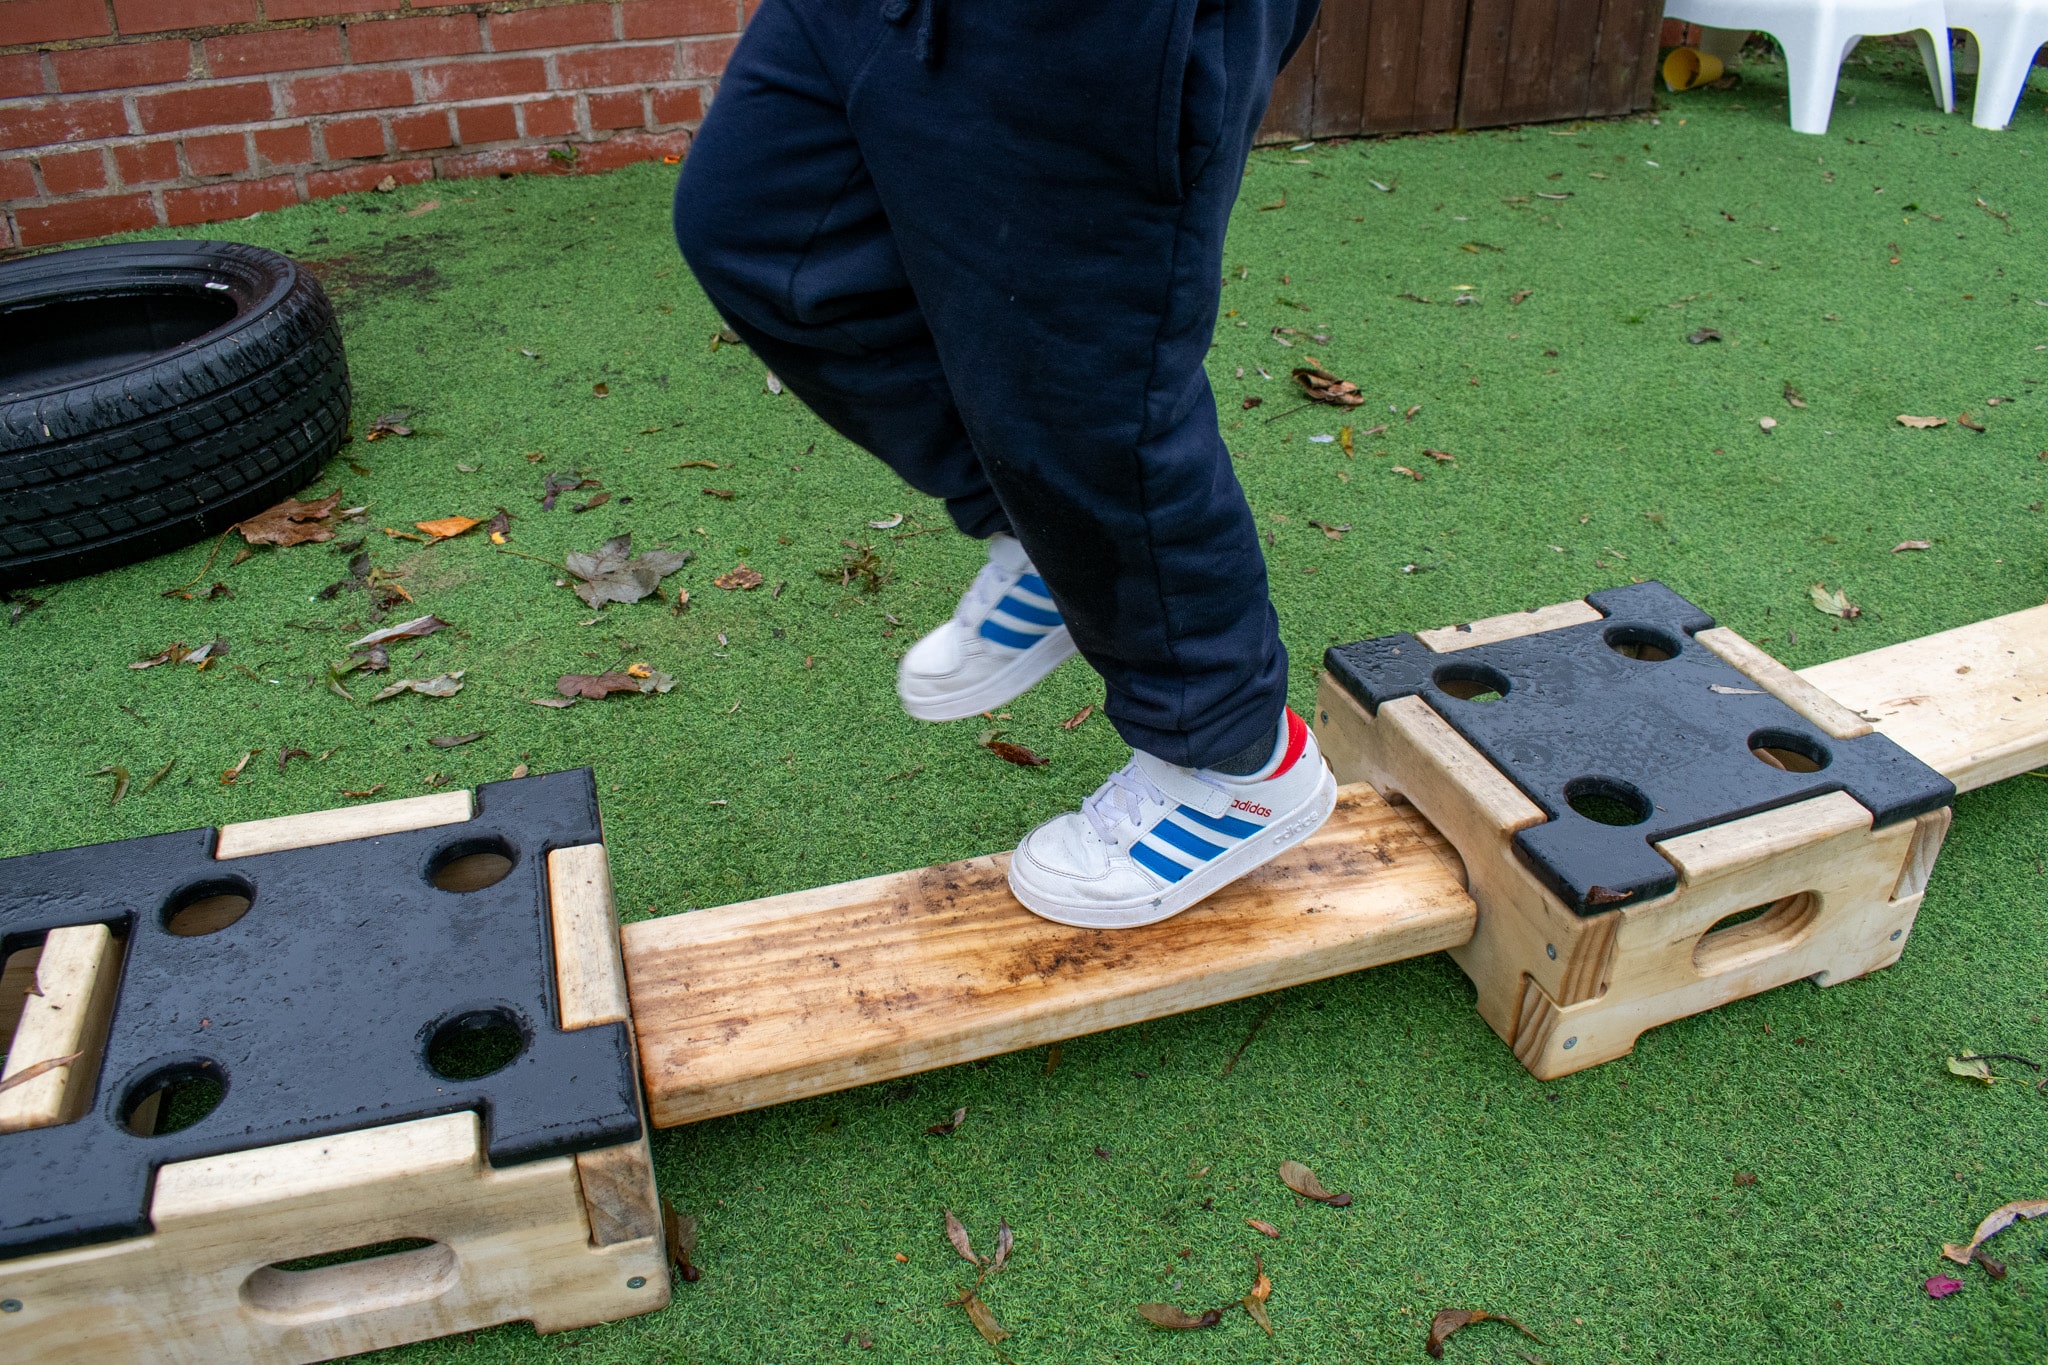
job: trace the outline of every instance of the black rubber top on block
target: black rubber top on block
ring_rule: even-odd
[[[1677,870],[1651,846],[1664,839],[1829,793],[1845,791],[1885,825],[1945,806],[1955,795],[1953,784],[1883,735],[1834,740],[1692,638],[1714,620],[1661,583],[1647,582],[1591,594],[1585,600],[1607,619],[1444,653],[1434,652],[1409,633],[1330,648],[1325,662],[1333,677],[1372,712],[1399,696],[1420,695],[1550,818],[1515,834],[1517,851],[1559,897],[1584,915],[1674,890]],[[1822,764],[1817,771],[1784,771],[1756,757],[1759,748],[1788,752]],[[1615,820],[1636,816],[1634,823],[1606,823],[1575,810],[1574,800]],[[1498,699],[1470,700],[1475,689],[1499,694]],[[1663,661],[1631,656],[1668,653]]]
[[[73,1123],[0,1135],[0,1258],[144,1234],[155,1169],[174,1162],[469,1110],[481,1114],[489,1163],[501,1166],[635,1141],[641,1130],[634,1054],[623,1022],[562,1032],[558,1020],[546,870],[548,851],[600,841],[599,814],[589,769],[482,785],[470,822],[216,862],[214,830],[204,829],[0,860],[0,946],[18,950],[57,927],[105,922],[123,939],[123,974],[92,1110]],[[490,1017],[511,1022],[525,1046],[504,1068],[473,1080],[447,1080],[428,1066],[427,1043],[444,1024]],[[226,1088],[217,1107],[189,1127],[156,1136],[136,1136],[123,1123],[128,1110],[166,1074],[215,1078]],[[240,920],[206,936],[174,936],[164,924],[200,888],[240,892],[253,902]],[[442,891],[428,879],[449,858],[496,851],[514,863],[505,879],[475,892]]]

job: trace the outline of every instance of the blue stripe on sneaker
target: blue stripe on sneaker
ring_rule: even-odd
[[[1177,817],[1214,832],[1238,838],[1244,838],[1259,832],[1264,826],[1229,816],[1211,817],[1182,804],[1174,813]]]
[[[983,637],[1002,645],[1017,649],[1029,649],[1045,637],[1041,634],[1028,634],[1008,628],[992,620],[985,620],[979,628],[979,634]]]
[[[1153,849],[1141,840],[1132,846],[1131,855],[1136,862],[1170,882],[1179,882],[1190,870]]]
[[[1225,850],[1223,846],[1207,841],[1171,820],[1163,820],[1150,831],[1150,836],[1198,859],[1206,862]]]
[[[1025,591],[1050,600],[1050,595],[1042,578],[1028,574],[1020,577],[1017,585]]]
[[[1016,619],[1049,628],[1061,625],[1064,620],[1058,611],[1034,606],[1012,594],[1004,598],[996,609]]]

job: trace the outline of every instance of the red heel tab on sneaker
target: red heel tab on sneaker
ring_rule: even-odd
[[[1290,770],[1301,757],[1306,748],[1309,734],[1307,724],[1290,708],[1285,708],[1286,733],[1285,752],[1274,771],[1268,776],[1268,780],[1282,776]]]

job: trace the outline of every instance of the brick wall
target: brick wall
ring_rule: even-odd
[[[607,2],[427,4],[408,0],[0,0],[0,248],[42,245],[155,225],[180,226],[236,218],[310,199],[374,187],[388,176],[400,183],[491,174],[602,169],[685,152],[752,0],[611,0]]]

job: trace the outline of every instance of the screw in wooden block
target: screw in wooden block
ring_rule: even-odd
[[[1564,1050],[1570,1050],[1575,1047],[1578,1040],[1575,1035],[1566,1039],[1562,1045]]]

